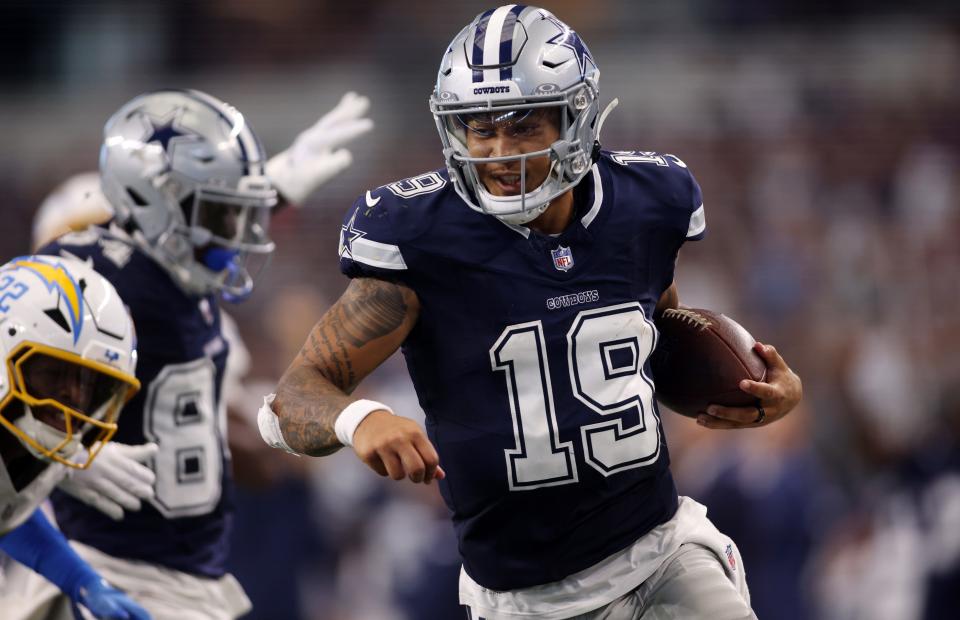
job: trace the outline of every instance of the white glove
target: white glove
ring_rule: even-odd
[[[373,128],[373,121],[363,117],[369,108],[370,99],[349,91],[342,98],[338,105],[319,119],[314,125],[299,134],[290,147],[270,159],[266,165],[266,174],[281,196],[294,205],[300,205],[321,185],[348,167],[353,160],[349,150],[340,147]]]
[[[70,470],[66,478],[58,484],[59,489],[99,510],[118,522],[124,517],[124,510],[137,511],[141,509],[141,500],[148,500],[154,497],[155,474],[150,468],[143,464],[155,456],[159,446],[154,443],[131,445],[109,442],[101,450],[89,468],[82,470]]]

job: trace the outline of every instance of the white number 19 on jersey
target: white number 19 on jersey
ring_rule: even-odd
[[[578,312],[567,334],[567,364],[574,397],[599,417],[599,421],[580,426],[580,437],[586,463],[605,476],[650,464],[658,459],[660,447],[659,421],[653,406],[653,382],[643,373],[643,365],[655,347],[655,330],[637,301]],[[524,490],[578,482],[577,464],[572,441],[560,442],[552,383],[542,324],[540,320],[506,327],[490,351],[492,369],[505,373],[516,445],[505,451],[510,490]],[[621,413],[637,411],[639,423],[625,427]],[[602,419],[617,414],[614,420]]]

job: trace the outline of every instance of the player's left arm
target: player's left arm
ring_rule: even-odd
[[[699,415],[697,420],[700,425],[713,429],[725,429],[748,428],[767,425],[787,415],[802,399],[802,383],[800,378],[788,365],[773,345],[756,342],[754,349],[767,366],[766,376],[762,382],[743,380],[739,386],[741,390],[757,398],[757,405],[752,407],[731,407],[713,404],[708,407],[706,414]],[[677,288],[675,281],[664,292],[658,302],[655,311],[655,316],[659,316],[667,309],[680,307]]]

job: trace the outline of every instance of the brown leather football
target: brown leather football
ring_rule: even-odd
[[[651,363],[657,398],[664,405],[685,416],[695,417],[711,404],[731,406],[753,406],[757,398],[739,389],[739,382],[744,379],[762,381],[766,374],[766,364],[752,348],[756,341],[745,328],[725,315],[704,309],[693,308],[667,309],[656,322],[659,338]]]

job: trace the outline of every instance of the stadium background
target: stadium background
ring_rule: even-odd
[[[705,192],[709,239],[683,249],[677,278],[683,302],[718,309],[740,320],[761,340],[775,343],[804,380],[806,400],[783,422],[756,432],[710,432],[669,413],[664,415],[680,491],[706,502],[716,523],[740,544],[759,618],[905,620],[956,617],[960,585],[960,273],[960,6],[953,2],[902,3],[889,1],[711,0],[543,2],[582,35],[600,66],[602,100],[621,99],[602,136],[606,148],[654,150],[675,153],[690,165]],[[239,107],[274,154],[351,89],[371,97],[375,130],[352,145],[355,164],[303,208],[278,215],[272,231],[279,248],[252,301],[233,309],[251,353],[249,410],[282,372],[315,319],[347,283],[337,270],[335,251],[343,212],[364,190],[443,165],[427,99],[444,46],[485,4],[474,2],[256,0],[192,2],[7,0],[0,8],[0,181],[3,197],[0,249],[5,259],[28,251],[31,217],[43,197],[70,174],[95,169],[102,124],[118,106],[140,92],[160,87],[198,87]],[[383,483],[348,454],[317,461],[290,459],[258,467],[240,496],[235,569],[258,608],[250,618],[381,619],[461,617],[453,606],[456,562],[452,534],[434,487]],[[361,389],[415,418],[420,415],[400,361],[394,360]]]

